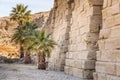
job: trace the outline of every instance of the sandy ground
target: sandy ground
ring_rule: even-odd
[[[43,70],[39,70],[38,71],[37,66],[28,65],[20,64],[0,64],[0,80],[83,80],[69,75],[67,75],[62,72],[50,71]]]

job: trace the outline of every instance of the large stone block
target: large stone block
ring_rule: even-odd
[[[95,73],[94,76],[94,80],[107,80],[107,76],[106,75],[102,73],[103,74],[99,73]]]
[[[116,66],[116,75],[119,76],[120,76],[120,63],[117,63]]]
[[[104,50],[105,48],[105,40],[99,40],[98,43],[99,50]]]
[[[71,67],[75,67],[75,60],[69,59],[69,66]]]
[[[119,20],[120,22],[120,14],[116,15],[114,17],[114,24],[117,25],[113,27],[117,27],[116,26],[118,27],[120,24]],[[119,10],[120,10],[120,9],[119,8]]]
[[[103,0],[103,8],[106,8],[108,5],[108,0]]]
[[[115,49],[119,50],[120,48],[120,38],[112,38],[114,39],[109,39],[105,41],[105,49]]]
[[[108,39],[110,35],[111,31],[111,29],[102,29],[101,31],[100,29],[100,34],[99,38],[102,39]]]
[[[91,4],[96,5],[103,5],[103,0],[88,0]]]
[[[84,78],[83,70],[82,69],[74,68],[73,69],[73,75],[77,77]]]
[[[83,67],[81,66],[85,64],[82,63],[82,60],[76,60],[75,63],[74,67],[80,69]]]
[[[94,71],[85,70],[76,68],[73,68],[73,75],[78,77],[81,78],[88,79],[92,79],[93,77],[93,73]]]
[[[111,17],[106,18],[104,22],[103,23],[103,28],[109,28],[114,26],[115,25],[114,20],[114,16],[109,16]],[[110,13],[111,13],[111,12],[110,11]]]
[[[110,38],[118,38],[120,35],[120,26],[116,26],[112,28],[111,27],[111,31]],[[120,18],[120,17],[119,16],[119,18]]]
[[[69,67],[67,66],[64,67],[64,72],[67,74],[69,74]]]
[[[96,62],[96,72],[104,73],[105,74],[116,75],[116,64],[111,62]]]
[[[119,0],[112,0],[112,5],[116,5],[118,2],[119,4]]]
[[[95,67],[95,60],[83,60],[82,63],[82,69],[87,69],[92,70],[93,69],[94,71]]]
[[[69,59],[65,59],[65,65],[68,66],[70,65],[70,60]]]
[[[101,51],[98,51],[97,54],[97,60],[100,61],[106,61],[113,62],[117,62],[117,60],[118,58],[116,57],[120,56],[119,52],[120,54],[120,51],[118,50],[105,50]]]
[[[112,8],[106,8],[102,10],[102,16],[103,28],[104,26],[104,19],[108,19],[107,18],[112,16],[111,9]],[[104,0],[106,1],[108,0]]]
[[[111,11],[113,15],[120,13],[120,3],[118,1],[118,3],[114,5],[111,7]]]
[[[93,50],[89,51],[83,51],[77,52],[78,54],[77,53],[75,59],[82,60],[95,60],[96,58],[96,51],[91,51]]]
[[[109,7],[112,6],[112,0],[108,0],[108,5]],[[105,1],[105,0],[104,0]],[[106,0],[107,1],[107,0]]]
[[[120,77],[112,75],[107,75],[107,80],[120,80]]]

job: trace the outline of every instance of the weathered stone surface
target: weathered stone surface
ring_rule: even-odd
[[[99,48],[99,52],[98,50],[97,54],[96,71],[94,75],[94,79],[97,80],[120,80],[119,66],[120,58],[119,60],[120,56],[120,42],[119,38],[120,34],[119,35],[120,27],[119,29],[120,23],[120,15],[119,17],[120,11],[120,5],[119,7],[120,3],[119,0],[104,0],[103,4],[102,17],[103,17],[102,19],[102,23],[103,25],[101,30],[100,31],[99,38],[100,40],[98,42]]]
[[[49,63],[48,68],[54,70],[63,70],[64,67],[65,72],[69,74],[83,78],[88,78],[88,79],[93,77],[92,74],[95,69],[96,52],[98,49],[97,42],[99,38],[99,30],[101,26],[102,22],[102,13],[101,9],[102,9],[103,0],[97,0],[99,1],[93,0],[61,0],[55,0],[54,6],[51,11],[50,14],[50,16],[47,21],[47,25],[50,27],[46,27],[46,31],[51,32],[52,32],[52,36],[53,38],[58,44],[52,52],[51,54],[51,58],[49,59]],[[50,31],[48,30],[49,28],[50,30]]]

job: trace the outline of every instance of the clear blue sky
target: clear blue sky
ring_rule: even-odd
[[[14,8],[16,5],[17,4],[21,4],[19,3],[26,5],[28,5],[28,10],[29,8],[32,12],[33,13],[42,12],[43,11],[47,11],[51,9],[53,5],[54,0],[0,0],[0,17],[6,16],[10,16],[9,15],[13,6]]]

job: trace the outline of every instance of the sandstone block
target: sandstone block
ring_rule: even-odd
[[[107,75],[107,80],[120,80],[120,77],[117,76]]]
[[[120,9],[119,2],[117,4],[113,5],[111,11],[113,15],[120,13]]]
[[[117,51],[117,56],[116,57],[117,61],[115,62],[120,62],[120,50]]]
[[[100,40],[99,39],[98,44],[100,50],[104,50],[105,48],[105,40]]]
[[[114,24],[119,27],[120,23],[119,20],[120,22],[120,14],[116,15],[114,17]],[[114,25],[114,27],[115,27],[115,26]]]
[[[96,60],[99,61],[101,60],[101,52],[99,51],[97,51],[96,56]]]
[[[102,39],[108,39],[110,35],[111,31],[110,29],[102,29],[101,31],[100,29],[100,34],[99,38]]]
[[[106,8],[108,5],[108,0],[103,0],[104,4],[103,2],[103,8]]]
[[[103,74],[99,73],[96,73],[94,74],[98,76],[94,76],[94,79],[97,80],[107,80],[107,76],[106,75],[102,73]]]
[[[113,62],[117,62],[117,57],[120,56],[120,53],[119,55],[120,51],[118,50],[105,50],[101,51],[98,51],[97,54],[97,60],[100,61],[106,61]]]
[[[108,0],[108,5],[109,7],[112,6],[112,0]]]
[[[84,78],[83,70],[82,69],[74,68],[73,69],[73,75],[77,77]]]
[[[116,66],[116,75],[119,76],[120,76],[120,63],[117,63]]]
[[[82,61],[83,60],[76,60],[75,63],[74,67],[76,68],[80,68],[78,69],[82,68],[82,64],[83,66]]]
[[[112,28],[111,27],[111,31],[110,38],[115,38],[116,36],[116,38],[120,36],[120,26],[116,26]],[[120,17],[119,16],[119,18],[120,18]]]
[[[70,67],[74,67],[75,65],[75,61],[71,59],[69,59],[69,65]]]
[[[114,26],[115,25],[114,21],[115,21],[113,16],[106,18],[104,22],[103,23],[103,27],[105,28],[109,28]]]
[[[116,5],[119,1],[120,0],[112,0],[112,5]]]
[[[93,73],[94,71],[85,70],[76,68],[73,68],[73,75],[78,77],[81,78],[88,79],[92,79],[93,77]]]
[[[90,0],[88,1],[94,5],[103,5],[103,0]]]
[[[76,59],[81,60],[79,59],[86,60],[95,60],[96,58],[96,51],[91,51],[93,50],[89,51],[81,51],[77,53],[79,54],[76,54]]]
[[[90,32],[94,32],[95,33],[99,32],[99,30],[100,24],[91,23],[87,26],[90,27]]]
[[[90,42],[88,41],[92,42],[90,43],[97,42],[99,37],[98,38],[99,34],[97,33],[89,32],[87,33],[86,34],[86,41]]]
[[[102,73],[113,75],[116,75],[116,68],[115,63],[109,62],[97,62],[96,65],[96,71]]]
[[[120,39],[118,38],[114,39],[116,38],[112,39],[110,39],[105,41],[105,49],[115,49],[119,50],[120,48]]]
[[[67,66],[64,67],[64,72],[67,74],[69,74],[69,67]]]
[[[68,66],[70,65],[70,63],[69,59],[65,59],[65,65]]]
[[[95,69],[95,60],[83,60],[82,63],[82,68],[85,69],[90,69],[88,70],[92,69]]]
[[[69,67],[69,74],[72,75],[73,75],[74,72],[73,67]]]
[[[111,13],[111,8],[106,8],[102,10],[102,18],[104,23],[104,19],[107,19],[107,18],[112,16],[112,13]],[[105,0],[106,2],[107,0]],[[104,24],[103,24],[104,25]],[[104,27],[104,26],[103,26]]]
[[[93,74],[94,70],[85,70],[83,71],[84,73],[84,78],[91,79],[93,79]]]

